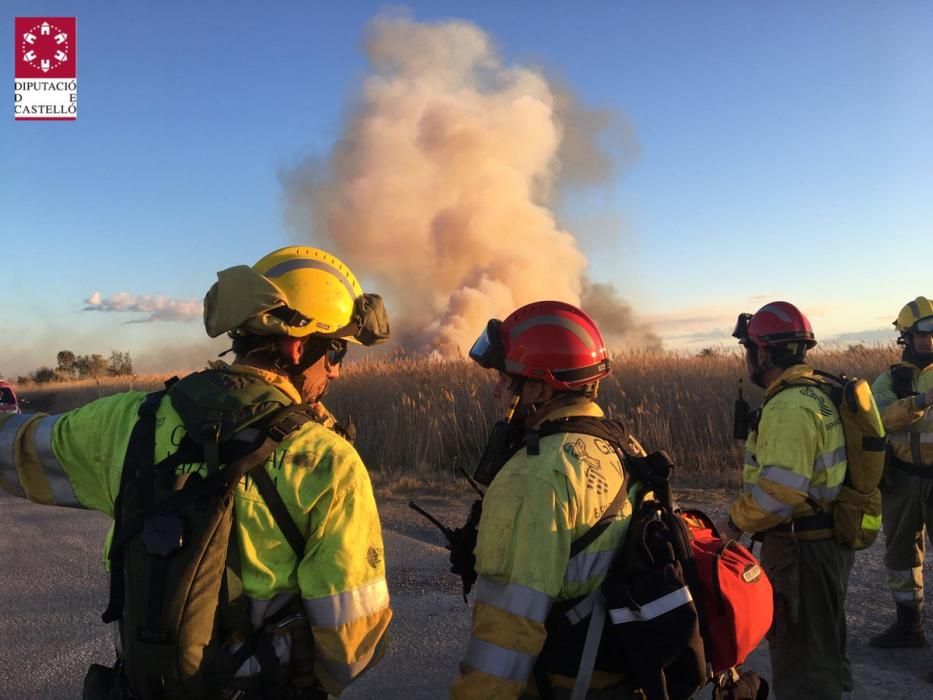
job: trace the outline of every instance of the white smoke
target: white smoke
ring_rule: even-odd
[[[160,321],[189,321],[201,319],[203,314],[203,306],[201,301],[175,299],[162,295],[134,295],[123,292],[117,293],[106,299],[99,292],[95,292],[83,302],[87,305],[81,310],[88,311],[131,313],[140,313],[149,314],[145,318],[129,320],[124,323],[146,323]]]
[[[547,203],[560,184],[562,154],[568,161],[569,174],[582,182],[607,176],[612,167],[600,159],[590,168],[581,154],[601,152],[596,145],[599,128],[618,121],[577,106],[566,91],[554,89],[538,71],[503,63],[483,30],[461,20],[428,25],[403,17],[381,17],[371,24],[366,48],[372,70],[343,135],[326,160],[307,159],[282,177],[289,203],[288,218],[305,241],[309,236],[346,259],[351,268],[377,280],[400,308],[393,308],[393,326],[413,350],[433,349],[447,355],[464,354],[486,322],[532,300],[557,299],[580,305],[587,262],[573,235],[558,224]],[[587,130],[561,117],[595,128],[587,142]]]

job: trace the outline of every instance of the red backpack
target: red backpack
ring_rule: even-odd
[[[702,610],[707,660],[717,674],[742,663],[764,638],[772,623],[773,611],[772,586],[756,558],[742,545],[734,539],[723,540],[708,517],[699,510],[687,510],[680,514],[692,533],[691,546],[694,558],[699,590],[693,591]]]

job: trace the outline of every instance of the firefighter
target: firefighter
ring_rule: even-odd
[[[933,400],[933,302],[924,297],[919,297],[904,306],[893,324],[899,334],[898,343],[903,346],[902,361],[877,378],[872,387],[888,436],[888,462],[882,485],[882,504],[886,551],[887,582],[896,606],[896,621],[885,631],[871,638],[869,644],[877,648],[924,647],[927,643],[923,626],[923,595],[924,527],[929,537],[933,523],[933,419],[928,410]]]
[[[471,639],[452,689],[452,698],[519,698],[525,693],[541,695],[550,691],[554,697],[567,697],[578,668],[558,674],[545,659],[566,658],[565,639],[549,636],[555,604],[587,596],[598,588],[627,529],[633,507],[622,490],[625,476],[616,451],[604,440],[578,432],[544,434],[543,426],[563,418],[604,416],[595,399],[599,381],[611,371],[603,338],[593,320],[578,308],[562,302],[543,301],[522,306],[503,321],[491,320],[470,351],[471,360],[499,374],[493,394],[506,418],[498,427],[508,431],[501,454],[482,462],[495,468],[476,478],[489,486],[484,498],[475,553],[478,577]],[[571,557],[571,542],[591,528],[619,494],[625,499],[607,529],[583,550]],[[592,676],[590,697],[622,697],[619,676],[597,671]],[[645,455],[637,441],[627,434],[622,448],[631,454]]]
[[[320,697],[337,694],[383,655],[386,630],[392,616],[386,582],[380,523],[368,474],[355,449],[335,432],[311,418],[282,440],[260,468],[275,477],[274,493],[304,538],[303,556],[284,532],[273,507],[249,488],[253,475],[236,483],[234,494],[234,528],[241,584],[251,622],[256,631],[285,626],[280,612],[291,605],[306,622],[289,628],[309,630],[288,640],[274,629],[271,661],[257,650],[235,667],[237,688],[248,688],[223,697],[266,697],[249,682],[272,666],[288,673],[290,658],[310,660],[302,675],[274,697]],[[212,369],[179,380],[179,387],[194,376],[206,399],[234,406],[240,416],[264,406],[309,404],[326,421],[329,415],[318,403],[330,380],[335,379],[348,343],[374,344],[388,337],[388,321],[379,296],[364,294],[350,270],[331,254],[313,248],[287,247],[268,254],[252,267],[242,265],[223,270],[205,298],[204,319],[208,336],[230,335],[236,360],[231,365],[215,362]],[[0,484],[7,492],[42,504],[93,509],[114,516],[127,446],[146,395],[130,391],[101,399],[61,415],[28,414],[0,417],[0,444],[7,446],[0,454]],[[159,461],[177,450],[190,416],[181,417],[169,394],[156,405],[154,458]],[[127,560],[123,586],[133,588],[132,558]],[[117,638],[119,654],[138,640]],[[155,697],[145,689],[129,687],[135,697]],[[89,674],[85,688],[103,683]],[[186,413],[198,412],[202,403],[195,400]],[[204,475],[204,464],[194,464],[197,472]],[[239,642],[240,652],[250,644]],[[201,454],[209,461],[207,446]]]
[[[847,656],[844,601],[855,552],[837,543],[833,536],[832,505],[841,490],[847,467],[844,433],[839,412],[828,395],[815,387],[785,385],[814,373],[806,362],[807,351],[817,344],[809,321],[794,305],[780,301],[765,305],[754,314],[740,314],[734,335],[745,350],[746,370],[751,381],[764,389],[764,404],[747,440],[743,474],[744,494],[732,504],[729,518],[718,525],[724,537],[752,533],[762,541],[761,562],[773,584],[775,601],[774,620],[768,636],[773,676],[772,688],[778,698],[822,698],[837,700],[850,692],[853,686],[851,666]]]

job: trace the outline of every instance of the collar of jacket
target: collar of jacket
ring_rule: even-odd
[[[604,414],[600,407],[592,400],[584,397],[574,397],[573,400],[566,403],[562,403],[547,411],[536,413],[534,417],[534,422],[528,427],[532,429],[536,428],[542,423],[547,420],[553,420],[573,416],[588,416],[602,418]]]
[[[238,363],[231,365],[219,361],[210,365],[214,369],[220,369],[237,374],[256,377],[277,388],[289,397],[296,404],[302,403],[301,397],[298,391],[288,379],[277,373],[262,369],[249,365]],[[223,365],[219,367],[216,365]]]
[[[799,379],[804,378],[814,379],[816,381],[813,368],[805,364],[796,364],[784,370],[779,377],[772,382],[766,389],[764,397],[765,400],[769,399],[787,384],[792,383]]]

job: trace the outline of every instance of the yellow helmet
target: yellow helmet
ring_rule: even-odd
[[[240,265],[218,272],[218,279],[205,296],[204,311],[205,327],[209,336],[216,337],[223,333],[240,331],[262,335],[284,335],[294,337],[317,335],[346,338],[350,341],[370,345],[385,341],[389,333],[388,319],[381,298],[377,295],[364,293],[352,272],[337,258],[324,251],[308,247],[292,246],[277,250],[263,257],[252,267]]]
[[[898,331],[903,334],[915,330],[920,330],[926,332],[933,331],[933,302],[923,296],[919,296],[914,300],[906,304],[901,310],[893,324]],[[925,323],[920,324],[921,320]]]

